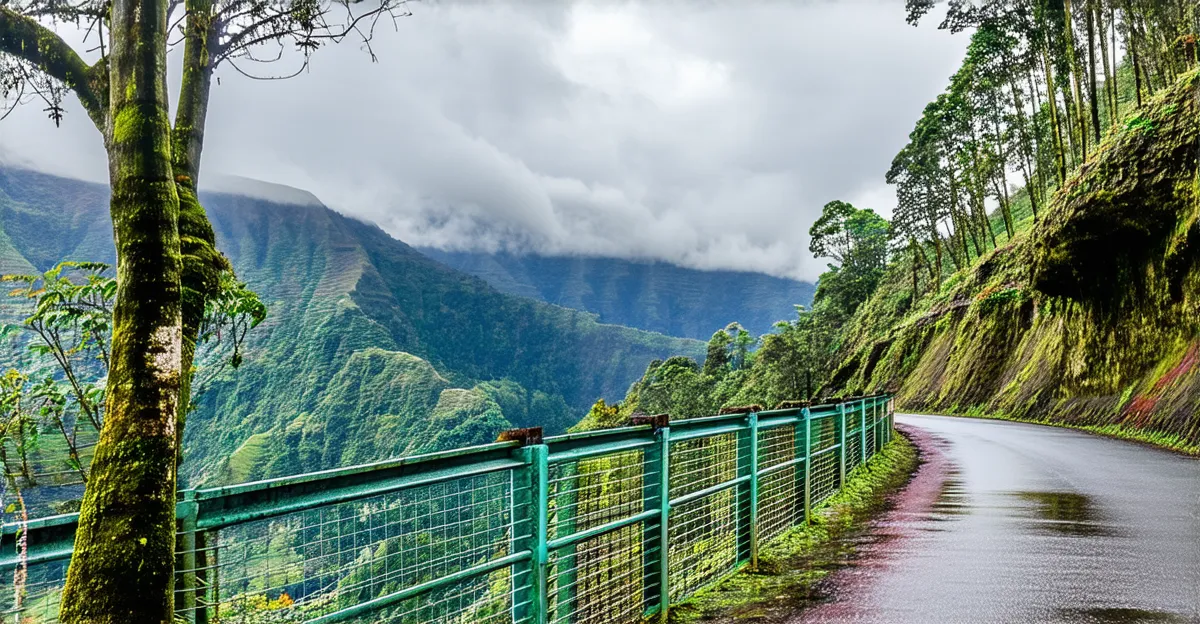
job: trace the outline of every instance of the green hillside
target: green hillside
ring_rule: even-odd
[[[244,196],[209,194],[204,197],[222,249],[271,311],[268,319],[251,333],[244,366],[202,395],[185,433],[185,475],[193,479],[241,479],[273,476],[491,440],[504,427],[534,424],[561,432],[578,420],[597,397],[620,397],[651,360],[673,353],[702,354],[702,343],[598,323],[593,315],[498,292],[483,281],[439,264],[371,225],[341,215],[319,205],[280,204]],[[43,271],[62,259],[111,260],[113,253],[106,187],[19,170],[0,169],[0,266],[7,272]]]
[[[913,301],[909,261],[897,262],[879,290],[864,304],[845,332],[844,362],[832,381],[836,389],[885,388],[897,391],[900,404],[909,409],[1056,421],[1144,438],[1180,448],[1200,446],[1200,194],[1197,188],[1200,142],[1200,75],[1192,71],[1114,128],[1079,171],[1053,197],[1040,225],[1020,231],[1011,241],[951,275],[941,288]]]
[[[450,266],[483,279],[499,290],[597,314],[602,321],[678,336],[707,340],[715,329],[735,321],[756,335],[769,333],[777,321],[793,319],[796,305],[810,306],[815,289],[814,284],[752,272],[695,270],[661,262],[570,256],[515,255],[511,253],[451,252],[422,248],[422,252]]]

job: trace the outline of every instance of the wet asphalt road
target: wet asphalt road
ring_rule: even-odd
[[[790,622],[957,622],[1072,622],[1200,622],[1200,462],[1164,451],[1069,430],[1017,423],[925,416],[901,416],[896,421],[910,428],[929,460],[889,514],[876,526],[855,563],[831,576],[829,601],[800,614]]]

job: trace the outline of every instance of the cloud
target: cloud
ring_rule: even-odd
[[[354,43],[319,51],[308,74],[285,82],[248,81],[226,67],[213,95],[203,168],[308,189],[338,211],[373,220],[406,243],[456,249],[506,250],[659,259],[699,268],[734,268],[813,280],[825,266],[807,253],[807,229],[825,202],[837,198],[863,202],[887,214],[894,197],[881,178],[926,103],[942,89],[961,58],[966,41],[928,27],[915,29],[905,24],[902,4],[885,0],[786,2],[771,1],[515,2],[436,2],[411,5],[414,14],[376,37],[376,65]],[[19,159],[56,172],[103,179],[105,169],[97,135],[75,106],[65,129],[56,131],[29,109],[0,125],[0,158]]]

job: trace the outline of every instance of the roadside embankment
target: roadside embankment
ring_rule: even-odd
[[[920,477],[928,465],[927,451],[933,451],[933,441],[925,434],[912,428],[898,427],[900,434],[874,457],[850,475],[844,488],[815,513],[810,525],[795,528],[761,549],[758,570],[746,570],[672,608],[669,621],[673,624],[689,624],[695,622],[781,622],[798,610],[820,601],[823,594],[822,581],[834,571],[844,567],[855,557],[873,519],[879,518],[898,499],[897,495],[931,479]]]
[[[843,337],[841,363],[830,384],[834,390],[892,391],[901,410],[945,414],[983,416],[1067,425],[1192,453],[1200,446],[1200,123],[1200,73],[1191,72],[1150,100],[1124,124],[1115,126],[1085,164],[1056,193],[1044,213],[1022,233],[942,281],[936,288],[913,296],[911,275],[896,269],[855,315]]]

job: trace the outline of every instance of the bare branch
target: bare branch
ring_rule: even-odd
[[[103,131],[107,101],[107,87],[103,61],[95,66],[88,66],[71,47],[55,33],[35,20],[5,7],[0,7],[0,54],[4,54],[24,62],[74,91],[96,126]]]
[[[339,43],[349,37],[357,37],[373,62],[378,59],[371,45],[375,30],[382,18],[387,17],[393,20],[412,14],[402,8],[408,0],[380,0],[368,10],[356,12],[365,2],[325,2],[321,0],[232,0],[219,11],[215,29],[214,67],[224,61],[240,60],[262,65],[281,61],[286,43],[290,41],[301,54],[300,66],[295,71],[266,76],[248,71],[242,65],[234,65],[235,70],[250,78],[268,80],[285,79],[299,74],[307,69],[311,55],[325,42]],[[280,46],[277,53],[264,58],[254,53],[256,48],[274,42]],[[336,17],[339,7],[344,10],[344,16]]]

